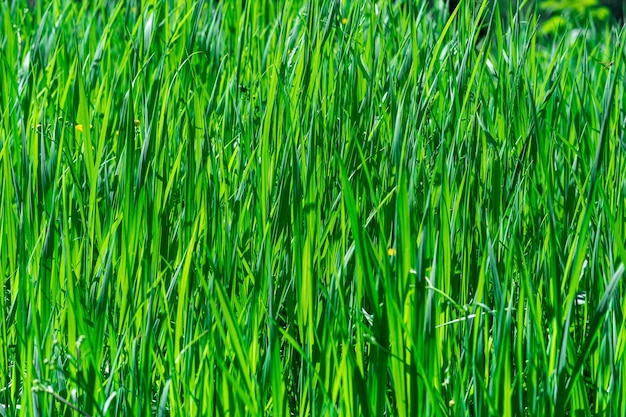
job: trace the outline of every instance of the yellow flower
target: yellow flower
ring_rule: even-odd
[[[84,130],[83,124],[77,124],[75,127],[76,130],[80,132],[83,132]],[[90,125],[90,129],[94,126]]]
[[[345,25],[348,23],[348,19],[345,17],[343,18],[342,19],[342,24]]]
[[[391,256],[396,256],[397,252],[395,248],[389,248],[388,251],[388,255]]]

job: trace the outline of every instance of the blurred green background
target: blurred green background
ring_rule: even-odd
[[[588,25],[607,24],[621,26],[624,21],[624,0],[503,0],[497,0],[501,13],[506,15],[521,8],[525,11],[527,15],[535,11],[540,20],[540,32],[546,34],[559,32],[561,28],[567,27],[566,22],[578,22],[580,27],[584,27]],[[443,10],[447,9],[450,14],[460,4],[462,0],[440,0],[435,2],[435,7]],[[473,2],[477,9],[483,1],[478,0],[466,0],[466,3]]]
[[[540,14],[544,19],[542,23],[542,32],[549,32],[558,31],[560,27],[564,27],[567,19],[578,19],[582,22],[603,23],[622,25],[624,20],[624,1],[620,0],[544,0],[539,2],[538,9]]]

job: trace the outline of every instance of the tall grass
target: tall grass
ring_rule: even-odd
[[[537,36],[537,21],[509,12],[509,24],[501,24],[499,8],[461,3],[452,18],[423,6],[403,8],[390,1],[187,2],[170,0],[73,2],[57,0],[28,9],[23,1],[0,2],[0,268],[4,291],[0,304],[0,416],[88,415],[179,416],[211,415],[416,416],[626,416],[626,386],[623,263],[626,257],[624,32],[597,26],[552,37]],[[478,20],[488,29],[482,39]]]

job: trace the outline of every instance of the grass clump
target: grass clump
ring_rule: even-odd
[[[0,3],[0,267],[4,292],[0,300],[0,414],[8,416],[53,415],[187,415],[498,416],[626,415],[623,300],[624,242],[624,31],[594,27],[550,37],[537,36],[537,21],[509,11],[506,26],[486,0],[474,10],[462,3],[450,19],[437,8],[403,8],[393,2],[302,1],[272,2],[97,1],[80,3],[57,0],[28,9],[20,0]]]

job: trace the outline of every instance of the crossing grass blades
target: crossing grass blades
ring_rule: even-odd
[[[626,225],[624,31],[608,22],[568,20],[562,30],[545,35],[537,15],[511,14],[486,2],[462,3],[449,14],[442,2],[405,11],[392,1],[152,1],[29,2],[0,1],[0,270],[3,291],[0,306],[0,416],[621,416],[626,415],[624,240]]]

